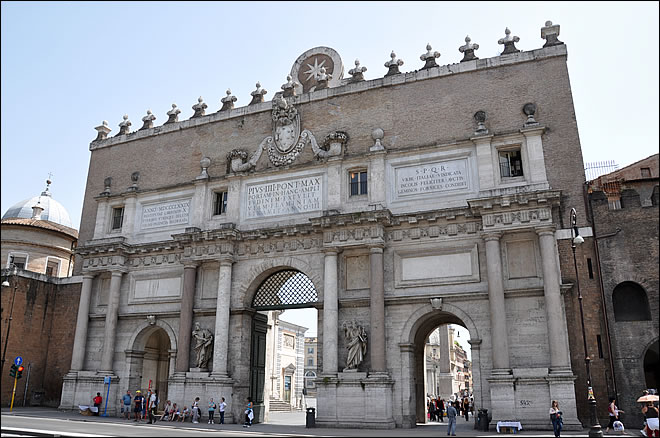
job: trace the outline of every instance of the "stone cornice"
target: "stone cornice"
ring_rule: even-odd
[[[531,186],[512,188],[512,193],[501,193],[483,197],[470,199],[467,200],[469,206],[475,215],[481,215],[495,211],[515,208],[527,208],[537,206],[543,206],[554,207],[559,206],[561,193],[560,191],[550,190],[535,190]]]
[[[294,105],[303,104],[327,99],[332,97],[360,93],[371,90],[459,74],[517,64],[555,57],[567,57],[566,45],[562,44],[534,50],[446,65],[358,82],[348,82],[337,87],[327,88],[292,97]],[[89,147],[90,151],[145,138],[161,135],[215,122],[244,117],[248,115],[272,111],[272,102],[268,101],[216,112],[204,116],[167,124],[149,129],[139,130],[126,134],[91,142]]]

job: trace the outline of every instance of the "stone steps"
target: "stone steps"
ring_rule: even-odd
[[[292,408],[290,404],[286,402],[279,400],[270,400],[270,411],[273,412],[291,412]]]

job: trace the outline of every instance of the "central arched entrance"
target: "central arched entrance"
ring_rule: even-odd
[[[250,364],[250,381],[249,392],[254,404],[255,422],[267,421],[271,410],[287,411],[302,410],[304,401],[305,362],[306,358],[305,333],[307,328],[298,322],[287,322],[279,316],[288,309],[314,308],[318,300],[318,294],[312,281],[300,270],[285,267],[274,270],[262,281],[255,293],[251,306],[256,312],[253,318]],[[314,319],[316,323],[318,319],[315,311]]]

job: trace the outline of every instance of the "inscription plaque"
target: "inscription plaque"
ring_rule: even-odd
[[[180,225],[188,224],[190,216],[190,199],[147,205],[143,207],[142,212],[141,229],[147,229]]]
[[[322,176],[310,176],[275,182],[256,184],[247,186],[245,191],[246,201],[246,218],[248,219],[272,216],[295,214],[321,210],[322,206],[323,180]]]
[[[469,183],[466,159],[460,159],[419,165],[399,167],[395,168],[395,193],[396,197],[404,197],[434,193],[468,189]]]

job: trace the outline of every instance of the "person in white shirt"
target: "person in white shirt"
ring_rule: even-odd
[[[223,396],[221,399],[221,403],[219,404],[220,424],[224,424],[224,418],[225,412],[227,405]]]

